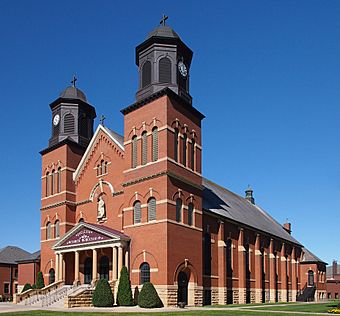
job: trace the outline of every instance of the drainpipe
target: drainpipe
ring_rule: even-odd
[[[9,291],[10,296],[11,298],[13,293],[12,288],[13,284],[12,280],[13,282],[12,277],[13,277],[12,272],[12,266],[9,267],[10,271],[10,284],[9,288],[10,286]]]

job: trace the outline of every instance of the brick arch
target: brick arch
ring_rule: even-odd
[[[147,262],[150,266],[150,268],[158,268],[158,263],[154,255],[147,251],[143,251],[136,255],[133,261],[132,262],[132,269],[138,270],[143,262]]]
[[[182,199],[182,201],[186,201],[187,197],[186,199],[185,194],[183,194],[182,190],[181,193],[178,191],[176,191],[172,196],[172,200],[175,201],[176,201],[177,197],[178,198]]]
[[[173,284],[177,284],[178,276],[180,272],[184,272],[187,274],[189,282],[192,282],[196,284],[198,283],[198,275],[197,271],[193,265],[188,261],[184,261],[177,265],[173,277]]]
[[[51,260],[48,260],[44,267],[42,273],[43,271],[43,275],[48,274],[49,274],[49,272],[51,268],[55,268],[55,263],[53,259],[49,259]]]
[[[76,224],[78,224],[80,219],[82,218],[84,221],[85,222],[86,222],[86,218],[87,219],[85,215],[81,210],[78,215],[76,217]]]
[[[143,199],[145,200],[146,203],[152,196],[153,197],[157,200],[160,200],[161,198],[160,194],[156,189],[152,188],[151,187],[152,191],[152,195],[151,197],[150,191],[149,189],[144,196],[143,195]]]
[[[132,206],[136,201],[140,201],[142,204],[143,197],[140,193],[136,192],[136,194],[133,194],[128,203],[128,206]],[[137,194],[137,199],[136,197]]]
[[[178,128],[180,131],[181,127],[181,124],[179,120],[178,119],[174,120],[171,124],[171,127],[175,129],[176,128]]]
[[[114,189],[111,183],[107,181],[102,180],[95,184],[90,193],[89,200],[93,202],[94,196],[95,193],[98,187],[102,184],[103,185],[107,185],[110,189],[112,195],[114,193]]]

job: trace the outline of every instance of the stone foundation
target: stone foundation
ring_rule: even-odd
[[[233,304],[239,304],[239,290],[237,289],[233,289]]]
[[[270,295],[268,302],[273,303],[275,303],[276,299],[276,290],[274,289],[270,289],[269,292],[269,297]]]
[[[291,290],[291,300],[292,302],[296,302],[297,292],[297,290]]]
[[[219,304],[219,288],[215,287],[212,287],[211,290],[211,303],[212,305],[216,305]]]
[[[239,298],[238,302],[239,300],[238,304],[245,304],[246,302],[246,289],[244,288],[239,288],[238,290],[239,294]]]
[[[218,290],[218,304],[221,305],[227,304],[227,288],[223,287],[219,287]]]
[[[262,289],[255,289],[255,303],[262,303]]]

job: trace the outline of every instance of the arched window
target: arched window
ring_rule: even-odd
[[[158,159],[158,128],[156,127],[154,127],[152,131],[152,161],[157,161]]]
[[[101,175],[101,165],[98,164],[97,167],[97,176]]]
[[[137,164],[137,136],[135,135],[132,139],[132,168],[136,168]]]
[[[150,198],[148,202],[148,221],[151,221],[156,220],[156,199],[154,198]]]
[[[134,204],[134,224],[141,223],[141,205],[140,201],[136,201]]]
[[[60,193],[61,191],[61,167],[59,167],[57,171],[57,193]]]
[[[147,133],[145,130],[142,134],[142,165],[145,165],[147,162]]]
[[[150,282],[150,265],[146,262],[145,262],[141,264],[140,269],[140,284],[142,285],[146,282]]]
[[[51,239],[51,224],[49,221],[46,225],[46,239]]]
[[[191,145],[191,169],[194,170],[195,170],[195,140],[196,139],[192,138]]]
[[[204,272],[206,275],[210,275],[211,273],[211,235],[208,233],[206,233],[204,237]]]
[[[151,63],[150,61],[146,61],[142,67],[142,89],[151,83]]]
[[[193,224],[193,217],[194,207],[193,203],[189,203],[188,208],[188,225],[192,226]]]
[[[75,129],[75,121],[74,116],[70,113],[69,113],[65,115],[64,120],[64,133],[74,133]]]
[[[109,258],[106,256],[102,256],[99,263],[99,267],[100,279],[106,279],[108,282],[109,278]]]
[[[60,224],[59,220],[56,220],[55,223],[55,238],[60,237]]]
[[[183,165],[186,166],[187,164],[187,136],[185,133],[183,136],[183,158],[182,162],[183,160]]]
[[[178,142],[179,132],[178,128],[175,128],[174,141],[174,159],[177,163],[178,161]]]
[[[51,284],[55,282],[55,271],[52,267],[49,271],[49,284]]]
[[[50,183],[49,185],[50,177],[49,172],[47,172],[46,175],[46,182],[45,180],[46,188],[45,186],[46,193],[46,197],[49,196],[50,192]]]
[[[161,58],[159,62],[159,82],[162,83],[171,83],[171,60],[165,57],[163,58]]]
[[[100,174],[105,174],[107,172],[106,169],[106,165],[104,161],[105,160],[101,160],[101,171],[102,173]]]
[[[179,197],[176,201],[176,220],[177,222],[181,222],[182,220],[182,201]]]
[[[314,286],[314,272],[311,270],[309,270],[308,273],[308,286]]]
[[[55,174],[55,170],[52,170],[52,171],[50,175],[50,194],[53,195],[55,190],[55,186],[54,182],[55,180],[54,178]]]

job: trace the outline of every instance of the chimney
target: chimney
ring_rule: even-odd
[[[332,267],[332,271],[333,277],[334,279],[337,274],[337,261],[335,260],[333,260]]]
[[[287,221],[283,224],[283,228],[290,234],[291,234],[291,223]]]
[[[252,188],[248,185],[248,187],[246,191],[245,192],[246,194],[245,199],[246,199],[251,203],[255,205],[255,201],[253,196],[253,192]]]

